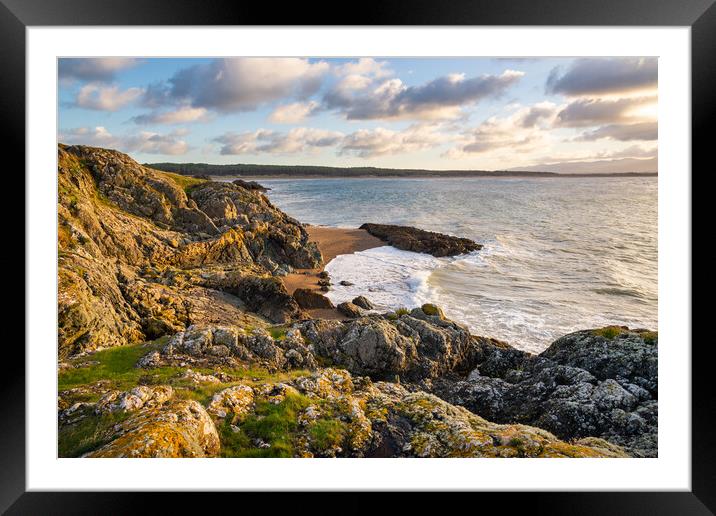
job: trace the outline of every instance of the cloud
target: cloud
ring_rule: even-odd
[[[383,128],[378,128],[371,130],[359,130],[346,136],[339,145],[339,155],[346,155],[351,154],[363,158],[369,158],[377,156],[414,152],[435,147],[441,144],[446,140],[446,136],[438,132],[436,126],[424,124],[415,124],[402,131],[394,131]]]
[[[344,76],[359,76],[377,78],[387,77],[393,75],[393,71],[388,68],[389,64],[387,61],[377,61],[372,58],[361,58],[356,61],[352,61],[339,66],[335,67],[335,73]]]
[[[162,111],[155,111],[148,114],[132,117],[131,120],[137,124],[145,125],[164,124],[178,124],[196,122],[204,122],[210,119],[207,109],[203,108],[196,108],[188,106],[181,106],[174,110]]]
[[[507,152],[517,152],[524,153],[546,145],[549,139],[549,130],[554,123],[560,107],[550,102],[543,102],[531,106],[519,107],[511,114],[505,117],[492,116],[477,126],[463,131],[457,146],[448,150],[443,156],[454,159],[464,158],[473,155],[501,149]]]
[[[115,77],[117,72],[136,66],[140,61],[134,58],[124,58],[109,57],[105,58],[62,58],[58,59],[58,75],[60,80],[69,81],[77,80],[82,81],[86,81],[111,82]]]
[[[512,70],[507,70],[500,75],[487,75],[466,79],[464,74],[454,74],[438,78],[420,86],[406,86],[400,79],[394,78],[377,83],[366,76],[347,76],[323,96],[323,106],[327,109],[336,109],[348,120],[393,119],[439,120],[460,117],[462,106],[475,103],[485,98],[499,96],[520,80],[524,73]]]
[[[185,154],[192,148],[181,137],[188,133],[184,128],[167,134],[161,134],[153,132],[143,131],[122,136],[114,136],[103,126],[92,127],[83,127],[64,130],[59,132],[58,139],[62,143],[95,146],[118,149],[124,152],[138,152],[148,154],[177,155]]]
[[[302,122],[307,117],[314,113],[320,105],[314,101],[310,101],[308,102],[300,102],[279,106],[269,115],[269,119],[271,122],[283,124],[294,124]]]
[[[601,139],[609,139],[621,141],[631,141],[635,140],[650,141],[658,139],[658,124],[655,122],[645,122],[633,124],[627,124],[623,125],[617,124],[606,125],[592,131],[586,132],[577,138],[577,141],[593,141]]]
[[[642,57],[640,58],[585,58],[577,59],[563,74],[559,68],[553,69],[548,78],[546,85],[547,93],[575,96],[621,93],[639,90],[656,88],[658,77],[658,58]]]
[[[628,158],[622,158],[620,159],[612,159],[588,161],[564,161],[552,163],[545,163],[529,166],[512,168],[511,170],[528,171],[537,171],[580,174],[583,173],[614,173],[637,172],[658,172],[658,162],[657,158],[642,159]]]
[[[294,154],[304,152],[317,152],[322,148],[334,146],[342,140],[343,133],[318,129],[301,127],[292,129],[286,133],[283,133],[262,129],[251,132],[237,133],[230,132],[215,138],[214,142],[221,144],[220,153],[224,155],[255,154]]]
[[[107,86],[99,83],[88,83],[80,88],[72,106],[77,107],[94,110],[107,111],[116,111],[134,102],[142,96],[144,90],[140,88],[129,88],[123,91],[116,85]]]
[[[212,140],[221,145],[219,152],[223,155],[258,154],[281,154],[314,153],[326,148],[335,148],[337,155],[353,155],[364,158],[417,151],[439,145],[446,139],[445,135],[439,132],[437,125],[415,124],[402,131],[395,131],[383,128],[368,130],[359,130],[347,135],[339,132],[303,127],[291,129],[287,132],[280,132],[263,129],[251,132],[235,133],[226,133]]]
[[[215,60],[209,63],[196,65],[179,71],[169,81],[170,85],[168,95],[178,101],[186,102],[195,107],[201,107],[223,112],[251,111],[265,103],[288,97],[304,99],[315,93],[321,85],[323,77],[329,70],[329,64],[323,61],[312,63],[306,59],[292,58],[226,58]]]
[[[570,103],[559,113],[557,123],[564,127],[582,127],[626,121],[630,118],[643,120],[650,117],[639,116],[637,112],[639,107],[655,103],[656,99],[652,97],[640,97],[636,98],[604,99],[579,99]]]

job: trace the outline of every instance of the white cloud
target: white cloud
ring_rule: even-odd
[[[364,158],[369,158],[377,156],[397,154],[420,151],[438,146],[446,141],[447,136],[439,131],[437,125],[421,124],[415,124],[402,131],[395,131],[379,127],[371,130],[358,130],[345,137],[339,147],[339,154],[351,154]]]
[[[466,78],[464,74],[451,74],[434,80],[419,86],[406,86],[398,77],[379,82],[364,76],[348,76],[334,86],[323,98],[324,108],[337,110],[348,120],[387,119],[438,120],[453,119],[461,116],[461,108],[489,97],[498,97],[523,77],[523,71],[506,70],[501,74]]]
[[[257,154],[294,154],[304,152],[316,152],[323,148],[334,146],[343,138],[343,133],[311,128],[302,127],[292,129],[286,133],[282,133],[263,129],[251,132],[237,133],[227,133],[214,139],[215,142],[221,144],[220,153],[224,155]]]
[[[377,61],[372,58],[361,58],[356,61],[352,61],[335,67],[335,72],[339,75],[348,77],[351,76],[356,77],[379,78],[387,77],[393,75],[393,72],[389,67],[388,61]]]
[[[308,102],[298,102],[279,106],[269,115],[269,119],[271,122],[283,124],[294,124],[302,122],[318,108],[319,104],[313,100]]]
[[[104,126],[98,126],[93,128],[83,127],[64,130],[59,133],[58,138],[61,143],[94,146],[119,149],[124,152],[137,152],[149,154],[176,155],[186,154],[190,150],[190,146],[181,137],[187,134],[186,129],[180,129],[167,134],[161,134],[154,132],[143,131],[121,136],[112,135]]]
[[[553,69],[547,81],[546,87],[547,93],[556,93],[571,96],[600,95],[652,89],[657,88],[658,70],[658,59],[651,57],[638,57],[632,58],[616,57],[614,58],[583,58],[575,60],[564,73],[558,68]]]
[[[58,75],[60,80],[67,81],[112,81],[117,72],[136,66],[141,60],[132,58],[106,57],[104,58],[60,58],[58,61]]]
[[[136,101],[145,92],[140,88],[129,88],[125,90],[121,90],[117,85],[108,86],[97,83],[90,83],[81,87],[76,97],[73,106],[94,110],[107,111],[116,111]]]
[[[313,63],[306,59],[292,58],[225,58],[187,68],[176,73],[169,81],[171,85],[169,95],[178,101],[185,101],[196,107],[202,107],[224,112],[248,111],[253,110],[265,103],[288,97],[303,99],[315,93],[321,85],[323,77],[329,70],[328,63],[321,61]]]
[[[154,111],[148,114],[136,116],[131,119],[135,123],[144,125],[161,124],[178,124],[196,122],[206,122],[211,118],[206,108],[196,108],[189,106],[181,106],[173,110],[163,111]]]
[[[645,122],[633,124],[613,124],[600,127],[592,131],[585,132],[577,138],[577,141],[593,141],[603,139],[608,139],[622,141],[632,141],[636,140],[651,141],[658,139],[658,125],[656,121],[651,122]]]
[[[517,108],[511,115],[504,117],[493,116],[482,122],[476,127],[464,130],[459,140],[458,145],[448,150],[443,156],[450,158],[458,159],[502,149],[506,153],[525,153],[545,146],[551,143],[550,129],[554,123],[560,108],[561,107],[549,102],[543,102],[530,106]]]
[[[609,124],[655,120],[655,117],[648,112],[641,109],[655,104],[657,98],[650,96],[643,97],[610,99],[594,98],[584,98],[573,101],[560,111],[557,122],[562,127],[585,127],[603,124]]]

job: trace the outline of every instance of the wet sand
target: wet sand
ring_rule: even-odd
[[[386,245],[385,243],[361,229],[353,229],[306,225],[311,241],[316,242],[322,254],[324,266],[334,258],[339,255],[352,253]],[[318,275],[324,268],[320,267],[315,269],[296,269],[295,272],[282,278],[288,292],[292,294],[297,288],[304,288],[319,291]],[[314,317],[337,319],[346,318],[334,309],[317,309],[307,311]]]

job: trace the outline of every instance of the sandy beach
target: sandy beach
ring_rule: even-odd
[[[382,246],[386,244],[363,229],[339,228],[321,226],[305,225],[312,241],[316,242],[322,254],[324,266],[338,255],[347,254]],[[292,294],[297,288],[305,288],[319,291],[318,275],[324,268],[320,267],[315,269],[297,269],[292,273],[282,278],[288,292]],[[338,319],[345,318],[334,309],[316,309],[308,311],[312,316],[325,318]]]

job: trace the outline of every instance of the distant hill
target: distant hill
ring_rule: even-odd
[[[476,170],[437,170],[415,169],[399,169],[368,167],[346,167],[269,165],[247,164],[230,164],[224,165],[200,163],[165,163],[147,163],[146,166],[159,170],[185,175],[236,176],[254,177],[258,176],[313,177],[451,177],[459,178],[464,177],[585,177],[603,177],[656,176],[657,172],[590,173],[575,174],[538,171],[500,170],[496,171]]]

